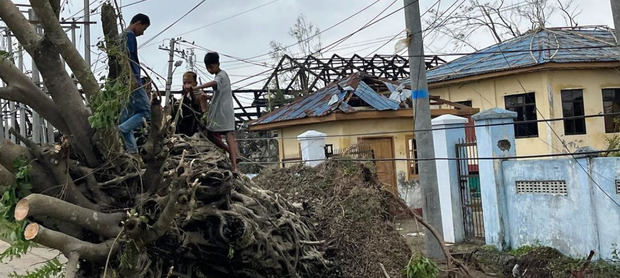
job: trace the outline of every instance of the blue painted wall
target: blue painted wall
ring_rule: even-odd
[[[513,249],[523,245],[539,243],[543,245],[553,247],[568,255],[578,257],[586,256],[590,250],[594,250],[599,258],[611,259],[612,243],[620,243],[620,208],[607,197],[590,178],[589,175],[613,198],[620,203],[620,197],[615,188],[615,179],[620,176],[620,158],[582,158],[577,160],[570,158],[558,159],[522,160],[517,161],[511,160],[502,162],[503,184],[506,205],[505,218],[508,232],[505,240]],[[556,195],[536,193],[516,193],[516,181],[529,181],[532,180],[566,180],[567,195]]]

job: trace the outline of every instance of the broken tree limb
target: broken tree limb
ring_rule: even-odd
[[[84,241],[60,232],[54,231],[36,223],[32,223],[27,225],[24,231],[24,236],[26,240],[30,240],[47,247],[59,250],[67,257],[73,256],[73,253],[78,254],[80,259],[83,259],[99,263],[104,262],[112,246],[112,241],[110,240],[97,244]]]
[[[125,219],[125,213],[102,213],[86,208],[81,207],[56,198],[40,194],[31,194],[22,199],[16,204],[14,216],[17,221],[21,221],[30,216],[47,216],[74,224],[89,230],[107,238],[116,236],[121,230],[120,222]]]
[[[67,35],[60,24],[52,6],[49,1],[30,0],[30,2],[32,7],[40,20],[45,31],[46,38],[56,47],[70,68],[81,85],[86,96],[90,97],[99,92],[99,85],[90,68],[90,65],[84,60]]]
[[[433,226],[428,223],[412,209],[399,197],[392,192],[385,190],[394,197],[403,208],[405,208],[409,215],[413,216],[417,221],[430,231],[433,236],[437,239],[446,259],[446,264],[448,269],[452,269],[452,262],[464,272],[468,277],[472,277],[471,273],[466,265],[454,258],[453,258],[446,245],[441,235]]]
[[[595,253],[595,251],[593,250],[591,250],[585,262],[581,268],[580,269],[571,271],[571,275],[576,278],[585,278],[586,276],[586,271],[591,262],[592,259]]]
[[[29,148],[32,155],[37,158],[39,162],[43,164],[54,177],[57,184],[64,186],[64,191],[68,194],[63,194],[67,201],[93,210],[98,210],[99,206],[88,199],[81,193],[73,181],[69,173],[68,165],[65,160],[57,160],[44,154],[40,146],[28,139],[24,137],[12,128],[10,128],[9,133],[13,134],[17,139],[25,144]]]
[[[68,260],[66,267],[65,276],[65,278],[75,278],[78,270],[79,256],[80,255],[75,252],[71,252],[67,258]]]

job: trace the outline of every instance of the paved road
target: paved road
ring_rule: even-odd
[[[0,263],[0,277],[8,277],[9,274],[16,272],[19,274],[25,274],[26,271],[35,269],[48,260],[53,258],[59,254],[59,251],[52,250],[45,248],[32,248],[28,254],[24,255],[20,258],[15,259],[7,263]],[[10,244],[0,241],[0,252],[4,251]],[[63,264],[67,261],[62,255],[60,260]]]

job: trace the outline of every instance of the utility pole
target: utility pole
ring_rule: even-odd
[[[195,71],[195,60],[196,58],[193,47],[190,51],[188,62],[189,66],[191,71]]]
[[[36,143],[41,143],[41,119],[38,113],[32,108],[32,127],[31,132],[32,140]],[[32,80],[39,89],[41,83],[39,71],[33,58],[32,61]],[[31,8],[29,11],[29,18],[32,22],[38,20],[37,16]],[[40,34],[42,33],[40,25],[35,24],[35,33]],[[24,132],[26,128],[24,125]]]
[[[620,38],[617,38],[620,34],[618,31],[620,27],[620,0],[610,0],[611,4],[612,15],[614,23],[614,28],[616,31],[616,44],[620,46]]]
[[[84,25],[84,59],[90,67],[91,63],[90,46],[91,41],[90,36],[90,5],[89,0],[84,0],[84,21],[86,22]]]
[[[410,40],[408,50],[409,57],[412,98],[414,105],[413,111],[415,136],[418,158],[422,160],[417,161],[419,168],[420,183],[422,187],[423,195],[423,217],[443,235],[437,177],[437,173],[435,161],[433,138],[431,128],[431,119],[429,97],[426,75],[426,67],[425,63],[419,6],[419,0],[404,0],[404,8],[406,26]],[[443,259],[444,257],[438,242],[429,231],[425,231],[425,243],[426,255],[432,258],[439,259]]]
[[[166,82],[165,91],[166,107],[170,102],[170,98],[172,82],[173,74],[174,58],[175,46],[176,40],[172,37],[170,41],[169,49],[167,49],[169,52],[168,70],[168,74]]]

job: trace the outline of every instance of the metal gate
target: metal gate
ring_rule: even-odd
[[[458,168],[458,176],[461,200],[463,221],[465,236],[466,240],[474,240],[472,241],[484,240],[484,227],[481,198],[480,189],[480,181],[478,165],[478,154],[476,141],[461,139],[456,145],[456,152]]]

